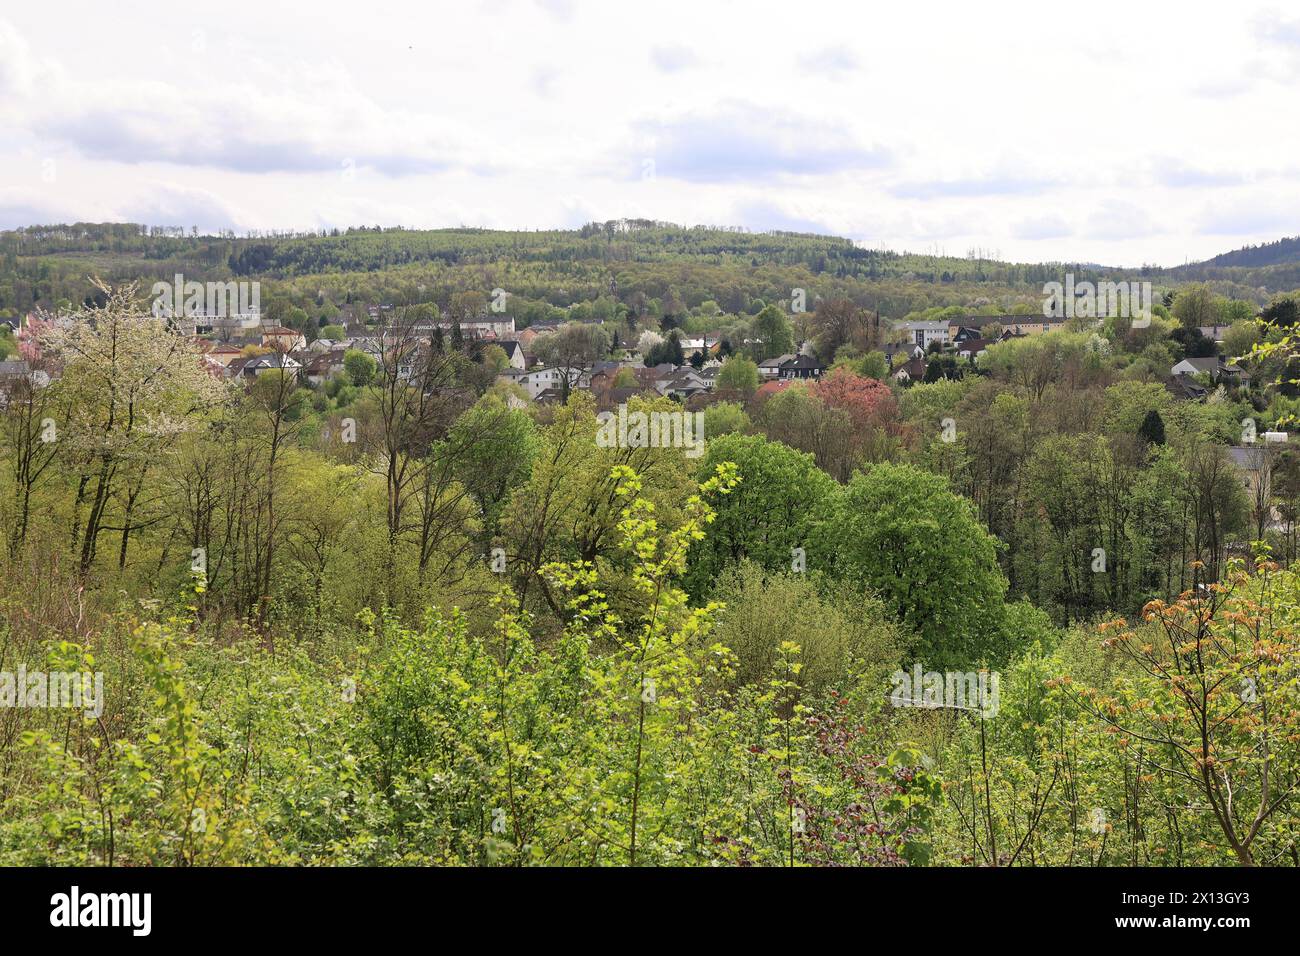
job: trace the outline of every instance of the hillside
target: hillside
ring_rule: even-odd
[[[1203,265],[1212,266],[1235,266],[1254,267],[1278,265],[1300,262],[1300,236],[1281,239],[1254,246],[1248,246],[1216,256],[1206,261]]]
[[[1174,281],[1206,281],[1215,283],[1221,292],[1243,298],[1255,298],[1258,302],[1273,293],[1293,290],[1300,287],[1300,237],[1291,237],[1255,246],[1249,246],[1221,254],[1206,260],[1167,270],[1167,276]]]
[[[1102,273],[1081,265],[1000,262],[978,257],[939,257],[865,248],[845,238],[787,232],[752,233],[737,229],[681,226],[661,222],[618,220],[565,231],[422,230],[361,228],[315,234],[201,235],[171,227],[87,223],[34,227],[0,233],[0,314],[76,302],[89,291],[86,276],[94,274],[114,282],[169,280],[177,271],[195,279],[259,278],[297,298],[309,295],[337,302],[439,300],[459,291],[487,291],[498,285],[508,288],[521,308],[529,301],[559,309],[613,295],[629,306],[639,297],[681,301],[690,308],[712,299],[726,312],[749,312],[755,300],[787,299],[796,286],[815,296],[843,295],[890,315],[951,304],[1006,312],[1018,304],[1036,309],[1043,284],[1071,271],[1081,278]]]
[[[315,233],[198,234],[173,227],[86,223],[32,227],[0,233],[0,318],[13,317],[35,307],[57,308],[85,301],[91,275],[116,283],[170,280],[177,273],[202,281],[237,278],[261,280],[266,294],[283,296],[308,312],[330,313],[351,303],[433,303],[445,308],[456,294],[485,294],[498,287],[511,292],[511,311],[522,326],[541,320],[611,314],[619,303],[640,314],[654,301],[665,315],[679,314],[713,301],[725,313],[755,313],[764,303],[789,299],[794,289],[804,289],[809,299],[844,297],[892,319],[932,308],[957,307],[985,314],[1039,310],[1043,285],[1072,272],[1077,280],[1145,278],[1161,293],[1189,282],[1209,281],[1218,294],[1263,305],[1274,293],[1300,288],[1300,238],[1241,249],[1179,268],[1112,269],[1084,263],[1013,263],[977,257],[934,256],[867,248],[842,237],[789,232],[754,233],[734,228],[688,227],[645,220],[616,220],[571,230],[503,231],[464,228],[428,230],[370,227]]]

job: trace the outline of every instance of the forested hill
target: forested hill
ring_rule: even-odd
[[[752,233],[730,230],[679,227],[653,222],[621,222],[602,225],[592,224],[575,231],[500,232],[480,229],[408,230],[350,230],[346,233],[295,238],[287,241],[251,241],[231,256],[230,267],[238,275],[266,274],[289,275],[339,271],[364,271],[418,262],[487,263],[506,259],[523,262],[559,263],[576,261],[649,262],[688,258],[713,263],[804,265],[815,271],[857,275],[881,275],[896,267],[902,257],[895,253],[862,249],[845,239],[792,233]]]
[[[1240,288],[1262,288],[1272,292],[1292,290],[1300,287],[1300,237],[1291,237],[1227,252],[1201,262],[1193,263],[1169,270],[1169,276],[1176,281],[1192,281],[1233,282]]]
[[[1267,266],[1300,262],[1300,236],[1279,239],[1273,242],[1252,246],[1248,246],[1213,257],[1202,264],[1213,266]]]
[[[687,227],[646,220],[620,220],[590,224],[576,230],[503,231],[470,228],[422,230],[370,227],[303,233],[201,234],[194,230],[133,224],[77,224],[32,227],[0,233],[0,249],[16,257],[77,255],[134,258],[150,261],[185,260],[211,265],[225,264],[234,275],[290,276],[334,272],[371,271],[414,263],[481,264],[504,260],[527,262],[658,262],[682,260],[743,265],[803,265],[813,272],[865,278],[910,274],[932,281],[952,281],[967,277],[996,282],[1035,282],[1060,272],[1059,264],[1022,264],[999,262],[974,254],[965,257],[920,255],[865,248],[841,237],[777,231],[757,233],[737,228]]]
[[[725,313],[751,312],[756,301],[788,300],[794,288],[805,288],[808,298],[843,295],[892,317],[936,306],[986,306],[994,312],[1009,310],[1018,300],[1036,309],[1043,283],[1084,268],[1057,264],[1017,264],[991,260],[977,252],[965,257],[928,256],[866,248],[844,238],[784,232],[753,233],[738,229],[679,226],[643,220],[618,220],[567,231],[422,230],[363,228],[307,234],[200,235],[197,231],[130,224],[88,224],[36,227],[0,233],[0,317],[34,307],[76,303],[90,291],[86,276],[97,275],[111,282],[170,280],[178,272],[199,280],[255,278],[307,308],[308,297],[318,304],[444,302],[456,292],[485,292],[499,286],[508,290],[522,324],[585,304],[602,311],[615,300],[635,309],[645,300],[661,300],[669,313],[713,300]]]
[[[1300,287],[1299,239],[1289,239],[1172,270],[1150,267],[1122,270],[1077,263],[1013,263],[991,259],[975,249],[965,256],[936,256],[869,248],[844,238],[791,232],[749,232],[738,228],[688,227],[647,220],[616,220],[571,230],[501,231],[467,228],[426,230],[368,227],[307,233],[200,234],[194,229],[116,223],[37,226],[0,233],[0,319],[40,306],[55,308],[82,300],[89,293],[88,275],[114,282],[169,280],[178,272],[199,280],[257,278],[293,299],[406,303],[445,299],[457,292],[509,289],[525,323],[530,301],[533,319],[605,298],[633,307],[639,297],[694,307],[711,300],[726,312],[751,312],[754,302],[788,298],[794,288],[805,288],[809,297],[846,296],[891,318],[928,308],[954,306],[993,313],[1039,307],[1042,285],[1071,271],[1077,279],[1144,277],[1165,288],[1196,280],[1211,280],[1221,295],[1264,303],[1270,294]]]

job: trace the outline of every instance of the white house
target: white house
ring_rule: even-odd
[[[957,353],[959,357],[966,358],[976,358],[984,354],[991,343],[987,340],[980,338],[971,338],[965,340],[957,345]]]
[[[949,345],[951,338],[951,326],[947,320],[933,321],[920,320],[900,323],[898,327],[907,331],[909,340],[914,344],[928,350],[932,343],[937,342],[944,346]]]
[[[459,323],[463,335],[468,338],[483,338],[494,337],[499,339],[514,335],[516,331],[514,318],[510,316],[502,316],[495,318],[488,316],[481,316],[474,319],[466,319]],[[434,325],[449,333],[454,323],[448,319],[442,319],[436,323],[428,324],[418,324],[414,327],[416,331],[431,330]]]
[[[505,373],[502,377],[525,389],[530,400],[536,400],[539,395],[549,389],[563,390],[565,386],[566,371],[563,367],[537,367],[527,371],[511,370]],[[590,382],[589,372],[574,368],[567,371],[570,389],[586,387]]]
[[[497,343],[506,353],[510,367],[518,370],[522,370],[526,368],[526,359],[522,347],[519,342],[511,340],[504,340]]]

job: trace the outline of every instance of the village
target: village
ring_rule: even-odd
[[[721,331],[687,336],[674,329],[666,334],[679,347],[682,361],[649,363],[646,334],[617,323],[590,323],[607,329],[613,344],[607,355],[569,364],[546,363],[542,344],[573,322],[545,321],[518,328],[514,317],[488,311],[462,319],[447,316],[404,322],[392,304],[357,307],[336,328],[342,336],[309,338],[304,331],[268,322],[258,312],[256,282],[250,311],[234,308],[248,299],[242,288],[228,310],[220,307],[198,312],[163,310],[172,329],[198,344],[211,375],[249,386],[268,372],[282,372],[301,387],[317,390],[348,376],[347,356],[359,352],[380,365],[396,356],[397,380],[416,379],[419,359],[436,343],[454,340],[480,361],[494,362],[510,407],[563,405],[573,392],[588,392],[601,412],[613,411],[633,397],[665,397],[696,413],[720,401],[738,402],[752,409],[798,382],[820,381],[829,370],[809,340],[798,342],[795,351],[756,361],[754,381],[742,386],[719,385],[719,375],[728,358],[763,345],[752,338],[732,344]],[[980,372],[980,359],[999,343],[1076,329],[1081,321],[1059,308],[1046,315],[965,315],[947,319],[875,320],[886,376],[895,388]],[[1214,344],[1214,356],[1186,356],[1168,368],[1164,388],[1180,401],[1204,402],[1216,387],[1248,389],[1251,377],[1223,351],[1225,324],[1198,328],[1201,341]],[[1268,431],[1257,444],[1253,430],[1243,429],[1243,439],[1230,453],[1250,494],[1268,496],[1265,445],[1287,441],[1286,432]],[[8,403],[18,383],[46,384],[51,373],[32,369],[23,357],[0,361],[0,406]],[[7,323],[13,335],[39,315]],[[175,302],[182,302],[182,277],[177,276]]]
[[[572,324],[552,320],[517,329],[514,317],[486,314],[461,321],[444,316],[435,321],[401,324],[401,338],[428,343],[440,335],[460,335],[473,351],[496,345],[505,356],[498,380],[518,387],[521,398],[541,404],[562,403],[572,390],[589,391],[604,408],[637,394],[652,393],[703,408],[716,398],[718,373],[728,356],[760,342],[730,343],[721,331],[694,336],[669,333],[680,346],[684,362],[647,364],[645,343],[619,326],[610,357],[569,365],[545,364],[535,346],[539,339]],[[187,316],[176,326],[200,344],[208,363],[226,379],[249,381],[271,370],[284,370],[306,387],[317,387],[344,373],[347,352],[358,351],[379,359],[399,334],[389,322],[394,307],[387,304],[359,310],[342,337],[311,339],[303,331],[265,322],[255,313]],[[881,320],[882,340],[877,349],[886,359],[888,377],[900,386],[952,376],[929,371],[936,361],[952,360],[973,371],[991,346],[1013,339],[1065,331],[1075,319],[1007,314],[971,315],[942,320]],[[1186,357],[1169,367],[1165,387],[1179,399],[1204,399],[1214,385],[1249,386],[1251,377],[1227,355]],[[796,351],[757,361],[757,398],[767,397],[795,382],[821,379],[830,367],[817,357],[812,341],[802,341]],[[1199,336],[1221,352],[1227,325],[1199,327]],[[21,358],[0,363],[0,382],[25,375],[28,367]],[[407,360],[401,377],[410,378],[415,365]],[[13,333],[20,332],[24,322],[12,321]]]

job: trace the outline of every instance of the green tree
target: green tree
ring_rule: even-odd
[[[723,463],[734,463],[741,483],[725,497],[711,502],[717,514],[707,538],[693,545],[689,558],[688,589],[699,596],[707,593],[723,569],[746,559],[769,571],[818,569],[825,567],[824,542],[815,534],[832,513],[838,488],[833,480],[816,466],[811,456],[759,436],[731,434],[711,439],[697,473],[705,477]]]
[[[453,462],[456,476],[474,498],[483,517],[485,535],[489,538],[496,532],[501,512],[511,491],[526,481],[541,444],[536,425],[525,411],[509,408],[499,396],[488,393],[458,419],[449,432],[449,440],[457,450],[447,458]]]
[[[747,560],[722,572],[713,596],[723,604],[716,631],[718,640],[736,654],[738,665],[735,676],[735,687],[764,681],[778,662],[782,642],[792,641],[801,647],[801,664],[796,681],[812,695],[831,690],[849,696],[865,686],[873,690],[896,664],[900,646],[897,628],[880,601],[837,582],[826,581],[817,574],[767,569]],[[819,591],[818,580],[827,585]]]
[[[562,390],[565,400],[577,385],[584,368],[605,356],[609,350],[610,339],[604,328],[598,325],[570,322],[562,326],[555,332],[539,336],[533,343],[533,351],[544,364],[558,368],[562,371]]]
[[[977,520],[972,504],[952,492],[944,478],[907,465],[879,464],[855,476],[846,488],[830,521],[821,528],[826,550],[834,552],[834,574],[875,590],[908,634],[908,650],[927,666],[959,665],[962,670],[971,670],[981,663],[997,661],[1006,652],[1002,646],[1003,600],[1007,585],[997,561],[998,543]]]
[[[759,373],[756,365],[752,360],[740,355],[734,355],[724,362],[718,372],[715,388],[724,393],[734,393],[748,399],[759,387]]]
[[[710,439],[716,438],[729,433],[746,433],[752,428],[752,423],[741,405],[733,402],[721,401],[709,405],[704,411],[705,436]]]
[[[1186,330],[1219,324],[1222,318],[1223,300],[1215,294],[1207,284],[1193,284],[1179,290],[1173,304],[1172,314]]]
[[[648,368],[663,364],[670,364],[678,367],[684,363],[684,353],[680,343],[680,339],[677,332],[673,329],[666,338],[653,345],[645,355],[645,364]]]
[[[364,387],[370,384],[375,378],[378,366],[377,361],[367,353],[358,350],[348,349],[344,357],[344,369],[353,385],[357,387]]]
[[[1146,444],[1161,445],[1165,443],[1165,432],[1164,423],[1158,411],[1152,409],[1145,417],[1138,433],[1141,438]]]
[[[758,359],[763,360],[794,352],[795,345],[793,332],[789,320],[780,308],[774,305],[767,305],[762,308],[752,321],[753,336],[761,343],[755,348]]]
[[[889,370],[888,361],[883,353],[876,351],[871,351],[862,356],[855,365],[855,371],[860,375],[882,381],[886,380]]]

